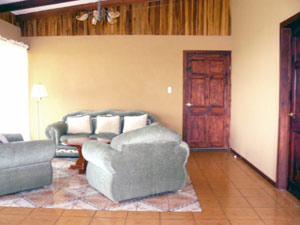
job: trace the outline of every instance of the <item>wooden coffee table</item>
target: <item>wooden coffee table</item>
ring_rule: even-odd
[[[109,139],[99,138],[91,138],[85,137],[87,138],[75,138],[69,139],[62,141],[62,144],[68,146],[76,147],[77,150],[79,154],[79,157],[75,165],[72,165],[68,168],[71,169],[77,169],[79,170],[79,174],[84,174],[86,170],[87,165],[87,161],[83,158],[82,151],[82,147],[84,143],[91,140],[95,140],[106,143],[110,144],[110,140]]]

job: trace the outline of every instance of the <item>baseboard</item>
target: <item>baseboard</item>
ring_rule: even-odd
[[[230,147],[230,151],[234,153],[237,157],[241,159],[248,165],[253,169],[261,176],[272,185],[275,187],[276,185],[276,183],[266,175],[260,170],[251,163],[246,159],[231,148]]]

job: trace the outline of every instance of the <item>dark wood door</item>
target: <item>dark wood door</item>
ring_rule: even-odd
[[[292,71],[292,77],[291,100],[291,113],[289,114],[290,118],[290,157],[289,174],[288,189],[292,192],[300,199],[300,38],[295,35],[292,39],[293,52]]]
[[[230,112],[230,75],[231,53],[226,51],[184,51],[184,69],[183,100],[183,134],[184,140],[188,143],[191,148],[229,148],[229,134]]]

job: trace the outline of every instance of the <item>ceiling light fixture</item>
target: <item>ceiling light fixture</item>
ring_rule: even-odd
[[[76,19],[79,21],[86,21],[91,14],[93,15],[92,24],[96,26],[97,22],[103,20],[106,16],[108,23],[112,25],[117,23],[117,19],[120,15],[120,13],[118,11],[114,12],[110,12],[106,9],[101,7],[101,0],[99,0],[97,10],[94,10],[90,12],[88,12],[80,16],[76,16]]]

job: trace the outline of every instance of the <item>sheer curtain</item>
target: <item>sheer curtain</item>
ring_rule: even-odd
[[[24,140],[29,140],[29,119],[28,96],[28,68],[27,49],[23,47],[17,45],[4,40],[0,40],[0,133],[22,133]]]

